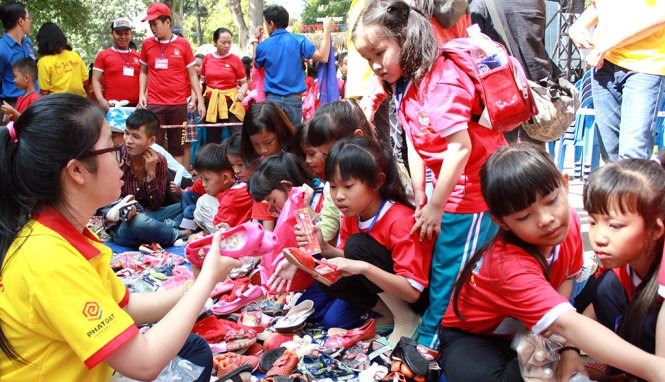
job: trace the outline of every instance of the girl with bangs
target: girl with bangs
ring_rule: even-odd
[[[387,338],[388,344],[394,346],[402,336],[413,337],[417,332],[419,318],[410,305],[418,300],[422,291],[428,286],[428,274],[433,246],[433,240],[420,241],[417,233],[410,233],[415,221],[413,216],[414,208],[408,200],[399,179],[392,155],[380,147],[378,143],[363,136],[356,136],[339,141],[330,151],[325,166],[325,178],[329,181],[332,200],[343,215],[340,231],[340,241],[336,248],[323,240],[319,228],[315,228],[323,257],[343,276],[329,286],[318,281],[300,298],[310,298],[315,302],[315,313],[328,328],[335,320],[339,327],[355,327],[366,312],[373,310],[381,314],[386,323],[394,323],[393,331]],[[301,236],[298,244],[306,244],[306,239]]]
[[[511,347],[511,339],[520,321],[534,333],[548,336],[555,333],[567,340],[560,351],[561,360],[556,371],[558,381],[568,381],[575,373],[587,374],[579,355],[581,349],[594,358],[649,380],[664,380],[665,364],[661,358],[649,354],[630,344],[596,321],[577,313],[569,301],[574,277],[582,267],[582,242],[579,217],[569,206],[567,196],[568,178],[559,172],[547,153],[533,145],[525,143],[502,148],[490,157],[481,170],[481,188],[493,220],[501,227],[495,237],[472,257],[456,283],[452,300],[443,317],[441,331],[444,372],[449,381],[522,381],[516,353]]]
[[[658,277],[664,240],[665,204],[665,170],[655,161],[640,159],[624,159],[608,164],[592,172],[584,191],[584,206],[589,215],[590,226],[589,231],[590,244],[597,258],[602,264],[595,276],[590,278],[580,296],[576,297],[577,309],[594,318],[629,342],[650,353],[656,353],[656,325],[663,298],[658,297]],[[610,370],[610,374],[616,374],[615,370]]]

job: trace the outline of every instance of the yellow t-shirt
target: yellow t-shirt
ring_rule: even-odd
[[[361,98],[370,93],[373,86],[369,79],[372,75],[372,71],[366,59],[361,56],[354,47],[351,37],[351,33],[358,18],[364,9],[366,0],[353,0],[347,15],[347,21],[349,30],[347,44],[348,49],[347,60],[347,67],[354,70],[347,70],[347,76],[345,88],[345,97],[350,98]]]
[[[3,382],[18,381],[109,381],[113,370],[103,361],[108,355],[138,334],[138,329],[129,315],[121,308],[129,302],[129,292],[110,267],[111,250],[99,242],[96,236],[87,229],[82,234],[52,208],[45,208],[24,227],[10,247],[4,262],[0,282],[0,324],[5,335],[18,353],[29,364],[23,364],[0,357],[0,378]]]
[[[665,28],[661,28],[651,34],[637,41],[611,50],[607,53],[605,58],[614,64],[626,69],[643,73],[665,75]],[[630,23],[640,23],[643,15],[658,12],[655,0],[635,0],[628,2],[624,0],[596,0],[595,4],[598,10],[598,27],[596,31],[601,39],[604,33],[621,32],[621,26]]]
[[[89,74],[85,64],[76,52],[64,49],[60,54],[43,56],[37,61],[38,71],[38,83],[41,90],[53,93],[61,93],[66,92],[86,96],[85,90],[83,86],[83,82],[88,80]]]

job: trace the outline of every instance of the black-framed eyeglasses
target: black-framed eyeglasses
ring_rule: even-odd
[[[104,154],[109,152],[113,152],[118,163],[122,163],[122,146],[120,145],[114,145],[113,147],[95,150],[89,152],[85,154],[80,158],[82,159],[91,156],[96,156]]]

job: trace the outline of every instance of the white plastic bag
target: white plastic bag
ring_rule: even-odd
[[[196,365],[178,356],[174,357],[162,371],[157,378],[152,381],[156,382],[190,382],[199,378],[204,369],[204,367]],[[138,382],[138,381],[127,377],[117,372],[112,377],[111,382]]]

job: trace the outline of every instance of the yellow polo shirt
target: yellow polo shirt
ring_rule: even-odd
[[[138,330],[130,316],[122,308],[129,302],[129,292],[110,267],[111,250],[99,242],[98,238],[87,229],[83,233],[79,232],[55,210],[44,207],[21,231],[10,247],[4,262],[0,282],[0,324],[4,333],[15,349],[29,364],[23,364],[0,357],[0,378],[3,382],[16,381],[109,381],[113,370],[103,361],[108,355],[138,334]]]

